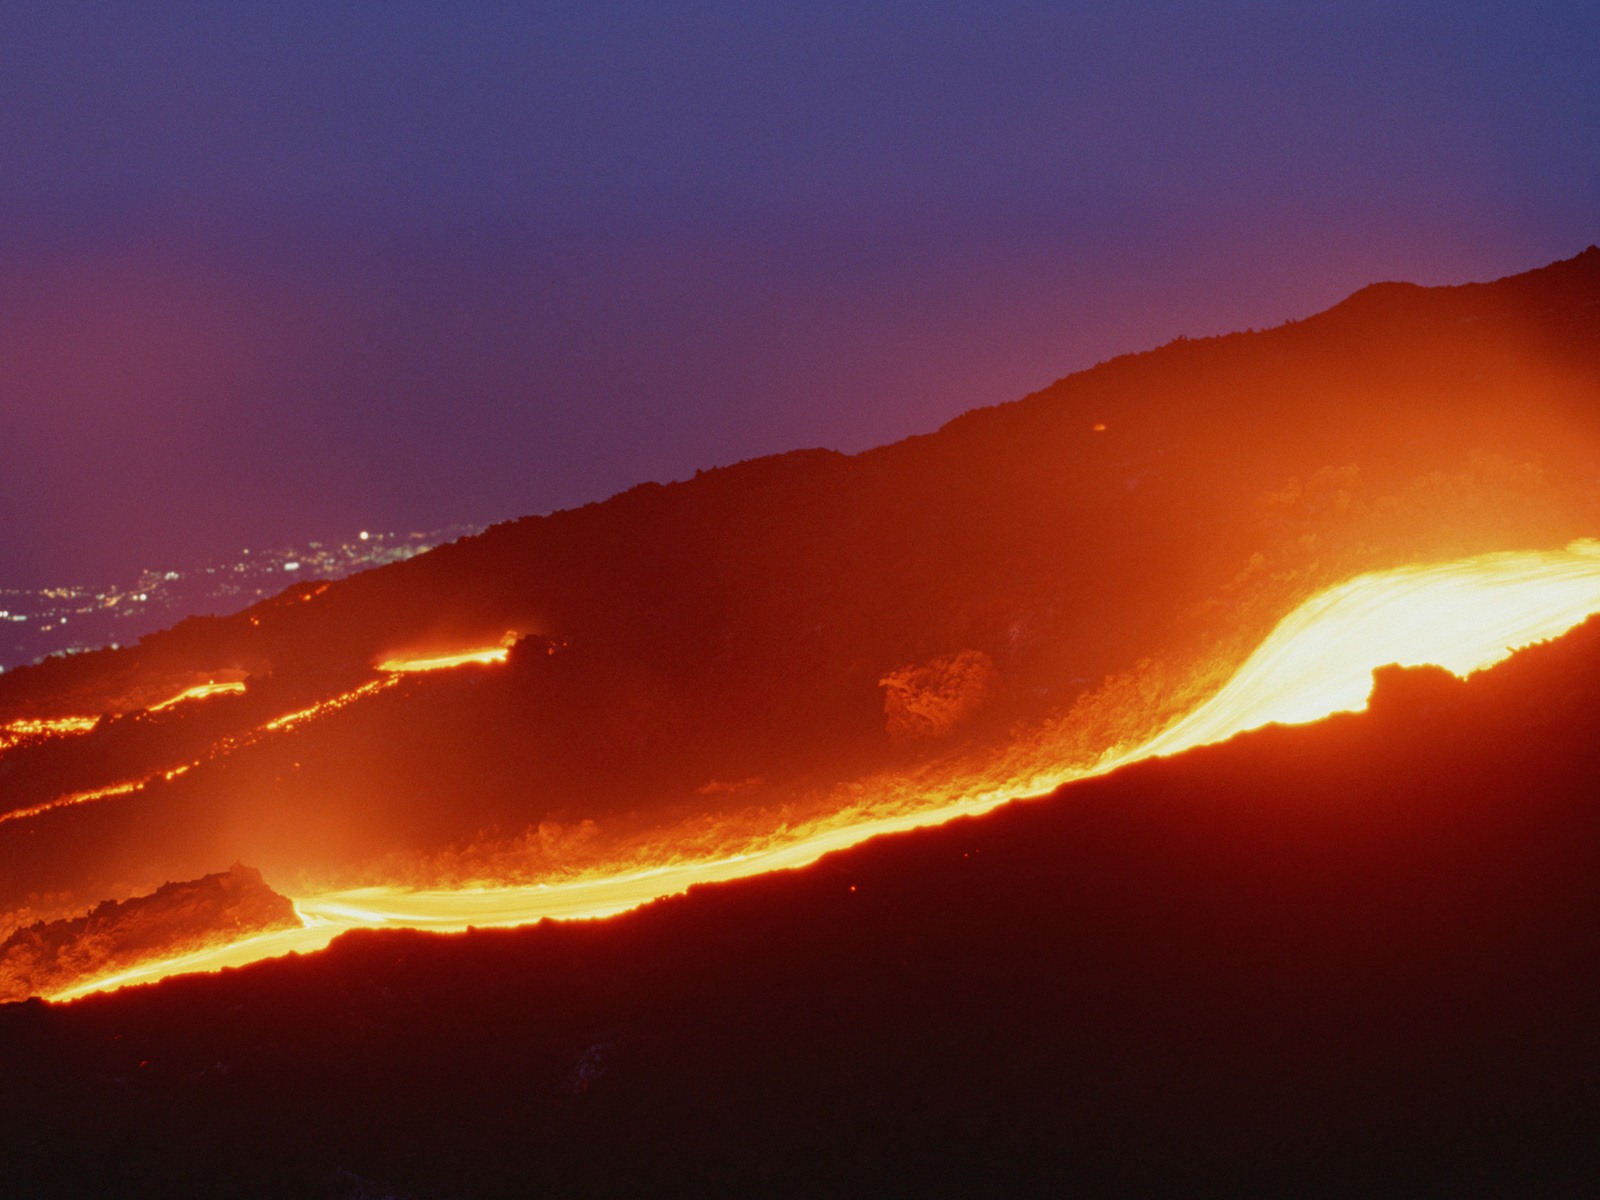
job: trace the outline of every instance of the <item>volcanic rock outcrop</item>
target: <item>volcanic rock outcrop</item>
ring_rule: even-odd
[[[0,944],[0,1002],[50,994],[87,978],[113,974],[119,968],[150,957],[175,955],[226,940],[300,924],[291,902],[270,888],[256,869],[235,863],[229,870],[192,881],[168,883],[150,895],[120,901],[104,901],[82,917],[39,923],[17,931]]]

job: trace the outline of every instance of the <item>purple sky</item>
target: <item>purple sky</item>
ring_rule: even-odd
[[[0,585],[111,581],[136,570],[369,527],[410,529],[544,512],[752,455],[812,445],[857,449],[935,427],[966,408],[1011,399],[1114,353],[1306,315],[1379,278],[1441,283],[1503,275],[1577,253],[1600,234],[1600,7],[1590,3],[900,5],[292,3],[5,4],[0,23]]]

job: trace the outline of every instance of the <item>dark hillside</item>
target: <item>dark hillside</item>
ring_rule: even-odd
[[[1517,473],[1536,458],[1555,483],[1591,459],[1600,313],[1600,248],[1497,283],[1451,288],[1375,285],[1319,316],[1274,330],[1172,344],[1070,377],[1017,403],[969,413],[938,432],[852,457],[810,450],[706,472],[681,485],[643,485],[602,504],[502,525],[414,560],[333,584],[302,603],[270,602],[230,619],[192,622],[123,652],[49,663],[0,678],[0,701],[16,711],[140,663],[210,667],[218,657],[268,663],[279,673],[361,667],[398,646],[498,638],[508,627],[630,648],[676,673],[714,656],[791,667],[800,651],[868,645],[890,661],[911,660],[987,636],[1022,607],[1018,593],[1050,597],[1050,629],[1076,629],[1112,595],[1150,612],[1126,623],[1155,626],[1182,601],[1228,582],[1241,564],[1222,552],[1290,550],[1263,542],[1262,521],[1301,522],[1336,555],[1383,531],[1382,513],[1364,512],[1368,525],[1328,531],[1281,494],[1296,477],[1303,502],[1319,470],[1337,471],[1345,503],[1369,509],[1408,503],[1407,517],[1433,517],[1411,532],[1403,553],[1459,554],[1507,541],[1584,531],[1576,519],[1559,520],[1540,496],[1517,495]],[[1490,530],[1435,508],[1445,497],[1414,494],[1427,486],[1520,499]],[[1158,568],[1165,584],[1150,601],[1129,595],[1127,583]],[[1100,638],[1070,637],[1074,654]]]
[[[747,462],[669,486],[643,485],[598,505],[504,524],[412,560],[327,586],[306,584],[236,617],[192,620],[128,650],[82,656],[0,676],[0,718],[107,711],[136,689],[225,669],[250,673],[249,694],[83,738],[68,774],[77,790],[191,762],[193,744],[359,686],[394,651],[497,643],[510,631],[529,640],[507,668],[457,680],[418,679],[348,711],[146,789],[118,815],[97,815],[96,838],[121,856],[115,870],[82,863],[59,873],[54,826],[0,823],[0,906],[67,891],[82,901],[216,870],[239,857],[279,874],[523,832],[544,822],[636,829],[662,813],[705,807],[803,804],[864,773],[1008,745],[1017,726],[1060,715],[1110,677],[1140,672],[1162,696],[1221,673],[1310,591],[1365,569],[1511,547],[1555,546],[1600,529],[1600,249],[1504,281],[1458,288],[1375,285],[1319,316],[1271,330],[1185,342],[1108,362],[1012,404],[969,413],[937,432],[851,457],[815,450]],[[57,751],[0,755],[0,809],[47,801],[62,777]],[[49,818],[68,848],[89,806]],[[889,678],[909,688],[909,717],[885,708]],[[965,682],[949,697],[916,692],[960,669]]]
[[[1260,733],[1064,790],[1058,797],[836,854],[809,869],[705,890],[609,921],[446,938],[400,933],[345,937],[326,954],[52,1007],[0,1008],[0,1116],[9,1132],[0,1190],[41,1197],[90,1193],[436,1197],[559,1194],[1590,1195],[1600,1181],[1593,1123],[1600,1101],[1600,1043],[1591,1017],[1600,994],[1596,722],[1600,722],[1600,623],[1459,684],[1427,671],[1381,673],[1371,713]]]

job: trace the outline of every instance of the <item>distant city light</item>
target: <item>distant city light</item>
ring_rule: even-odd
[[[461,525],[405,537],[366,529],[353,539],[260,550],[242,548],[238,559],[177,569],[143,568],[132,591],[117,587],[56,586],[37,589],[0,588],[0,622],[14,630],[10,645],[0,648],[0,667],[6,668],[104,646],[125,646],[138,637],[194,613],[224,615],[284,587],[282,573],[308,572],[334,580],[356,572],[407,559],[440,543],[478,532],[480,527]]]

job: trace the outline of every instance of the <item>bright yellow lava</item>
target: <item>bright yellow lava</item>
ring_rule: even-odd
[[[448,669],[471,664],[496,664],[506,662],[509,651],[505,644],[444,654],[416,657],[397,657],[388,659],[378,664],[378,670],[390,673],[402,673],[425,672]]]
[[[0,752],[25,741],[85,733],[93,729],[100,718],[93,716],[68,716],[56,718],[20,718],[0,725]]]
[[[379,667],[387,674],[303,708],[272,719],[255,729],[223,737],[213,744],[204,758],[212,761],[258,741],[263,737],[318,720],[397,684],[403,674],[416,671],[433,671],[471,664],[505,663],[509,648],[501,646],[420,659],[390,659]],[[25,808],[0,813],[0,823],[30,819],[61,809],[137,793],[157,780],[172,781],[201,764],[198,759],[132,779],[62,796]],[[31,719],[0,726],[0,753],[12,743],[5,741],[7,731],[16,731],[17,738],[80,732],[93,728],[98,718],[71,717],[51,721]],[[242,693],[247,689],[244,682],[212,682],[192,687],[151,707],[148,711],[157,712],[186,701],[224,693]]]
[[[257,733],[268,733],[294,728],[309,721],[320,719],[361,699],[390,687],[397,681],[397,675],[369,681],[351,690],[318,702],[305,708],[274,718],[263,725]],[[249,744],[250,739],[244,739],[244,744]]]
[[[242,693],[247,689],[243,681],[232,681],[222,682],[212,681],[202,684],[193,686],[161,702],[151,706],[148,711],[159,712],[183,702],[201,699],[220,694],[233,694]]]
[[[1014,779],[985,790],[929,796],[924,807],[887,816],[852,816],[848,823],[817,826],[751,843],[744,853],[671,862],[617,874],[517,885],[428,891],[379,886],[297,899],[303,928],[265,934],[120,972],[73,987],[50,998],[61,1000],[181,973],[212,971],[284,954],[319,950],[345,929],[384,927],[447,931],[611,915],[690,887],[806,865],[826,854],[886,833],[945,823],[1150,757],[1172,754],[1271,723],[1300,723],[1364,706],[1374,668],[1388,664],[1437,664],[1464,675],[1502,660],[1514,649],[1560,635],[1600,609],[1600,542],[1584,540],[1561,551],[1500,553],[1367,574],[1321,593],[1290,614],[1214,697],[1157,736],[1131,749],[1114,749],[1092,768]]]
[[[31,819],[52,811],[133,793],[145,786],[149,779],[119,783],[69,794],[32,806],[0,813],[0,823],[17,820]]]
[[[1142,747],[1138,757],[1173,754],[1270,723],[1295,724],[1365,707],[1374,668],[1385,665],[1438,665],[1462,677],[1503,660],[1514,650],[1564,633],[1600,608],[1600,541],[1583,539],[1558,552],[1506,552],[1439,564],[1412,566],[1363,575],[1313,597],[1285,618],[1217,695]]]

